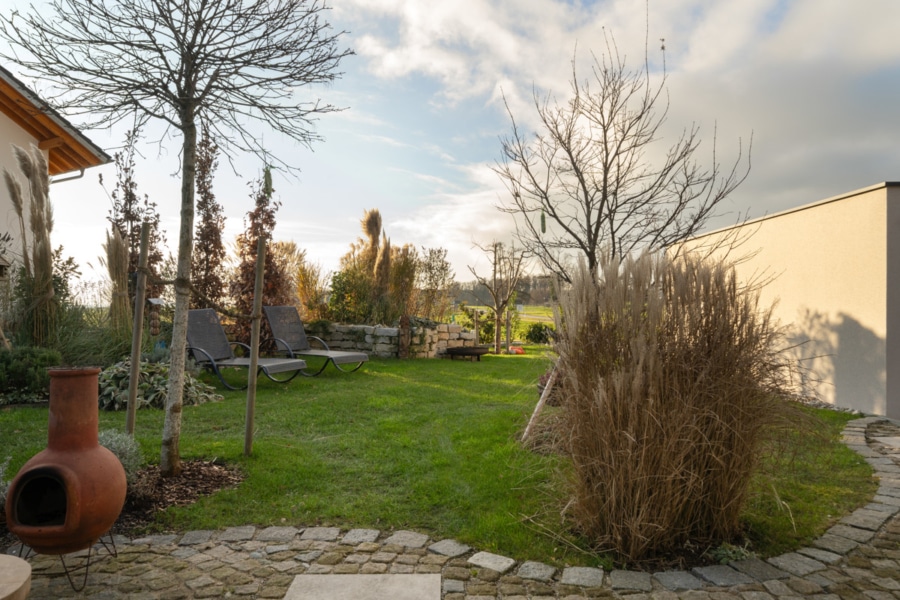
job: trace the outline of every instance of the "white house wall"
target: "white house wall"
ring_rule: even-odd
[[[27,149],[37,143],[37,139],[31,137],[20,127],[5,115],[0,112],[0,139],[6,143],[0,143],[0,170],[6,169],[19,178],[24,186],[25,182],[13,156],[11,146],[14,144]],[[18,261],[22,251],[22,236],[18,218],[13,207],[11,199],[4,181],[0,186],[0,233],[7,232],[13,237],[12,256],[6,256],[9,262]],[[27,229],[27,215],[26,217],[26,235],[30,245],[31,234]]]
[[[797,383],[798,391],[836,405],[881,415],[900,416],[900,396],[889,403],[887,374],[888,304],[888,192],[895,188],[879,185],[751,222],[740,227],[718,231],[692,240],[691,245],[706,245],[736,234],[745,238],[737,249],[731,251],[730,258],[747,257],[736,265],[742,281],[765,282],[760,291],[762,306],[775,305],[774,314],[788,329],[800,372]],[[895,230],[900,234],[900,208],[893,214],[898,222]],[[900,274],[893,281],[900,284]]]

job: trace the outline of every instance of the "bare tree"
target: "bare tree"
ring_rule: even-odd
[[[454,274],[447,259],[447,250],[443,248],[430,248],[422,247],[418,278],[419,291],[417,315],[430,319],[441,321],[446,317],[450,303],[450,288],[454,279]]]
[[[478,246],[487,256],[491,266],[491,275],[490,279],[480,276],[473,267],[469,266],[470,271],[479,283],[485,287],[491,298],[495,324],[494,331],[494,352],[499,354],[501,350],[501,335],[504,319],[503,315],[514,298],[520,281],[525,274],[525,264],[526,252],[512,247],[506,248],[501,242],[493,242],[490,247],[484,247]]]
[[[594,54],[591,79],[580,80],[573,60],[570,97],[564,105],[534,93],[534,103],[541,129],[533,137],[520,129],[507,102],[507,108],[512,124],[512,134],[502,139],[502,159],[494,168],[511,194],[511,202],[499,208],[516,216],[517,237],[527,252],[538,257],[546,269],[570,282],[569,274],[576,259],[581,256],[595,274],[603,251],[621,257],[636,249],[665,247],[698,233],[722,202],[749,174],[749,152],[745,170],[740,150],[732,168],[724,170],[717,161],[715,135],[712,144],[712,166],[702,168],[695,159],[701,143],[697,124],[683,131],[679,139],[653,162],[651,152],[659,141],[669,108],[665,71],[657,85],[652,83],[647,59],[639,70],[628,69],[612,38],[607,36],[606,53],[599,58]]]
[[[305,97],[304,87],[334,80],[340,60],[352,52],[336,47],[340,33],[333,33],[321,14],[327,9],[319,0],[54,0],[25,14],[0,15],[0,34],[10,42],[15,56],[4,55],[55,86],[42,94],[67,114],[85,116],[88,126],[110,125],[133,115],[139,127],[153,118],[181,135],[181,221],[176,272],[171,368],[160,464],[163,475],[180,473],[179,447],[187,317],[189,303],[198,123],[207,126],[225,154],[236,149],[265,155],[260,140],[249,124],[257,121],[308,146],[315,139],[312,118],[337,108]]]

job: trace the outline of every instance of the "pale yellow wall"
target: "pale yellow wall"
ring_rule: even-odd
[[[800,344],[794,351],[799,364],[805,367],[798,381],[798,390],[834,404],[876,414],[888,414],[886,362],[888,252],[886,229],[888,186],[879,185],[751,222],[741,227],[715,232],[692,241],[690,245],[705,245],[738,233],[746,239],[729,254],[732,259],[753,254],[738,264],[737,269],[743,281],[767,281],[761,291],[762,306],[769,306],[777,302],[774,313],[782,323],[789,326],[791,343]]]
[[[4,114],[0,114],[0,173],[5,168],[20,179],[23,185],[26,184],[12,155],[11,145],[15,144],[26,149],[30,149],[32,144],[36,144],[37,140],[28,134]],[[5,181],[0,183],[0,233],[8,231],[14,237],[13,256],[7,256],[8,261],[18,260],[22,250],[21,239],[21,230],[17,216],[12,205]],[[30,243],[30,232],[26,229],[26,234]]]

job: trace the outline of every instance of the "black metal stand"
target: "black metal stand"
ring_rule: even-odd
[[[88,548],[86,563],[80,567],[70,567],[66,563],[64,555],[59,555],[64,571],[72,589],[76,592],[81,592],[86,585],[88,575],[94,548],[94,544]],[[108,542],[102,536],[98,539],[98,543],[102,545],[109,555],[114,557],[118,556],[114,537],[111,532],[107,532]],[[28,559],[37,554],[33,549],[22,543],[19,549],[19,558]],[[73,577],[78,577],[78,571],[81,569],[85,570],[79,587]]]

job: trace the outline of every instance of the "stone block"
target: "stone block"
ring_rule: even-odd
[[[515,565],[515,560],[510,558],[486,552],[479,552],[468,559],[469,563],[479,567],[492,570],[502,574],[507,571]]]
[[[826,565],[819,561],[795,552],[791,552],[775,557],[769,558],[768,562],[776,567],[794,575],[801,577],[825,569]]]
[[[588,567],[566,567],[563,572],[560,583],[564,585],[570,585],[584,587],[602,587],[604,574],[603,569]]]
[[[633,571],[627,570],[613,570],[610,574],[610,584],[613,590],[618,591],[624,590],[642,592],[648,592],[652,591],[651,574],[644,572]]]
[[[352,529],[346,533],[341,541],[345,544],[355,546],[362,543],[371,542],[375,542],[380,534],[380,531],[371,529]]]
[[[526,561],[519,567],[517,574],[520,578],[547,582],[551,581],[556,572],[555,568],[540,562],[530,561]]]
[[[779,580],[788,578],[789,574],[764,561],[757,558],[749,558],[741,560],[729,562],[730,566],[758,581]]]
[[[460,556],[468,552],[472,549],[468,546],[451,539],[445,539],[433,544],[428,548],[431,552],[452,558]]]
[[[428,540],[428,536],[420,533],[409,531],[401,531],[396,532],[384,541],[384,545],[393,544],[409,548],[420,548],[424,547]]]
[[[675,592],[701,589],[703,586],[703,582],[692,574],[685,571],[667,571],[656,573],[652,576],[657,580],[657,582],[665,588]]]
[[[728,587],[738,585],[753,583],[754,581],[751,577],[727,565],[709,565],[711,566],[697,567],[692,570],[693,574],[717,586]]]

